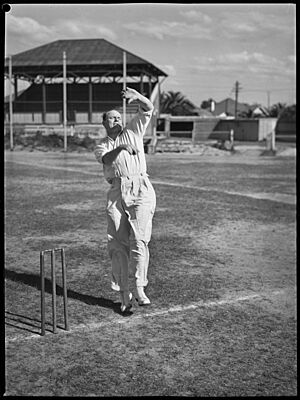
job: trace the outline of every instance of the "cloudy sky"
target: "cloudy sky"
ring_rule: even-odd
[[[60,39],[91,38],[104,38],[121,47],[151,62],[166,72],[169,77],[162,83],[162,91],[180,91],[198,106],[210,97],[219,102],[228,97],[234,98],[234,86],[236,81],[240,83],[239,102],[258,103],[266,106],[281,102],[289,104],[295,104],[296,46],[296,5],[287,3],[261,4],[181,4],[171,3],[83,4],[54,4],[12,4],[10,12],[6,14],[5,49],[6,55],[18,53]]]

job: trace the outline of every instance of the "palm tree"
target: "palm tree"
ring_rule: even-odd
[[[279,120],[290,121],[296,121],[296,104],[293,105],[285,107],[283,111],[280,114]]]
[[[163,92],[161,97],[160,106],[160,112],[169,114],[174,115],[197,115],[197,111],[195,105],[189,100],[180,92],[168,91],[170,92]]]
[[[286,104],[282,103],[278,102],[280,103],[275,104],[271,106],[269,111],[270,115],[270,117],[275,117],[279,118],[284,110],[285,110],[286,106]]]

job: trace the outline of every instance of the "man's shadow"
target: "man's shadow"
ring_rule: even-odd
[[[124,316],[120,310],[120,302],[115,302],[112,300],[102,297],[97,297],[85,294],[80,293],[70,289],[67,289],[67,297],[80,301],[89,305],[97,305],[100,307],[112,309],[116,313]],[[40,323],[40,320],[33,318],[31,318],[7,311],[5,313],[5,323],[8,325],[13,326],[20,329],[25,330],[36,333],[36,330],[32,330],[32,327],[36,327],[36,323]],[[12,281],[21,282],[25,284],[35,288],[41,291],[41,279],[39,275],[32,274],[26,273],[20,273],[13,271],[5,269],[5,278]],[[52,294],[52,282],[47,277],[45,280],[45,292],[51,294]],[[56,283],[56,292],[57,296],[63,296],[63,288]],[[21,322],[23,324],[28,326],[20,328],[17,324],[17,322]],[[26,320],[24,321],[20,321],[20,317]]]

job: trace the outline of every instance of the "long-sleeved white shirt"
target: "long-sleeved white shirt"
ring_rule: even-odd
[[[144,111],[139,108],[138,112],[126,126],[116,139],[114,140],[108,136],[102,139],[99,145],[96,146],[94,153],[98,162],[103,164],[104,178],[110,183],[112,183],[113,178],[118,177],[134,176],[140,174],[147,174],[147,169],[144,150],[143,137],[152,115],[152,111]],[[115,160],[110,166],[103,163],[102,158],[105,154],[120,146],[122,144],[131,144],[137,148],[138,152],[136,155],[132,155],[126,150],[121,151]]]

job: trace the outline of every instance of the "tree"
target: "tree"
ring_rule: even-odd
[[[280,103],[275,104],[271,106],[269,111],[270,115],[270,117],[275,117],[279,118],[282,113],[285,109],[286,108],[286,104],[282,103],[278,102]]]
[[[170,91],[168,92],[163,92],[161,97],[160,106],[160,112],[169,114],[174,115],[198,115],[197,110],[194,104],[184,96],[181,92],[176,92]]]
[[[207,110],[208,108],[209,112],[211,110],[211,106],[214,101],[212,98],[210,98],[207,100],[202,101],[200,108],[203,109]]]
[[[240,118],[244,118],[248,119],[253,117],[253,111],[250,107],[249,110],[242,111],[238,112],[237,117]]]
[[[296,121],[296,105],[292,105],[284,108],[280,114],[279,119],[283,121]]]
[[[238,114],[238,118],[245,118],[249,119],[254,118],[266,117],[270,116],[269,114],[269,110],[262,106],[258,103],[252,103],[254,104],[250,105],[248,110],[239,111]],[[257,109],[261,111],[262,112],[256,112]]]

